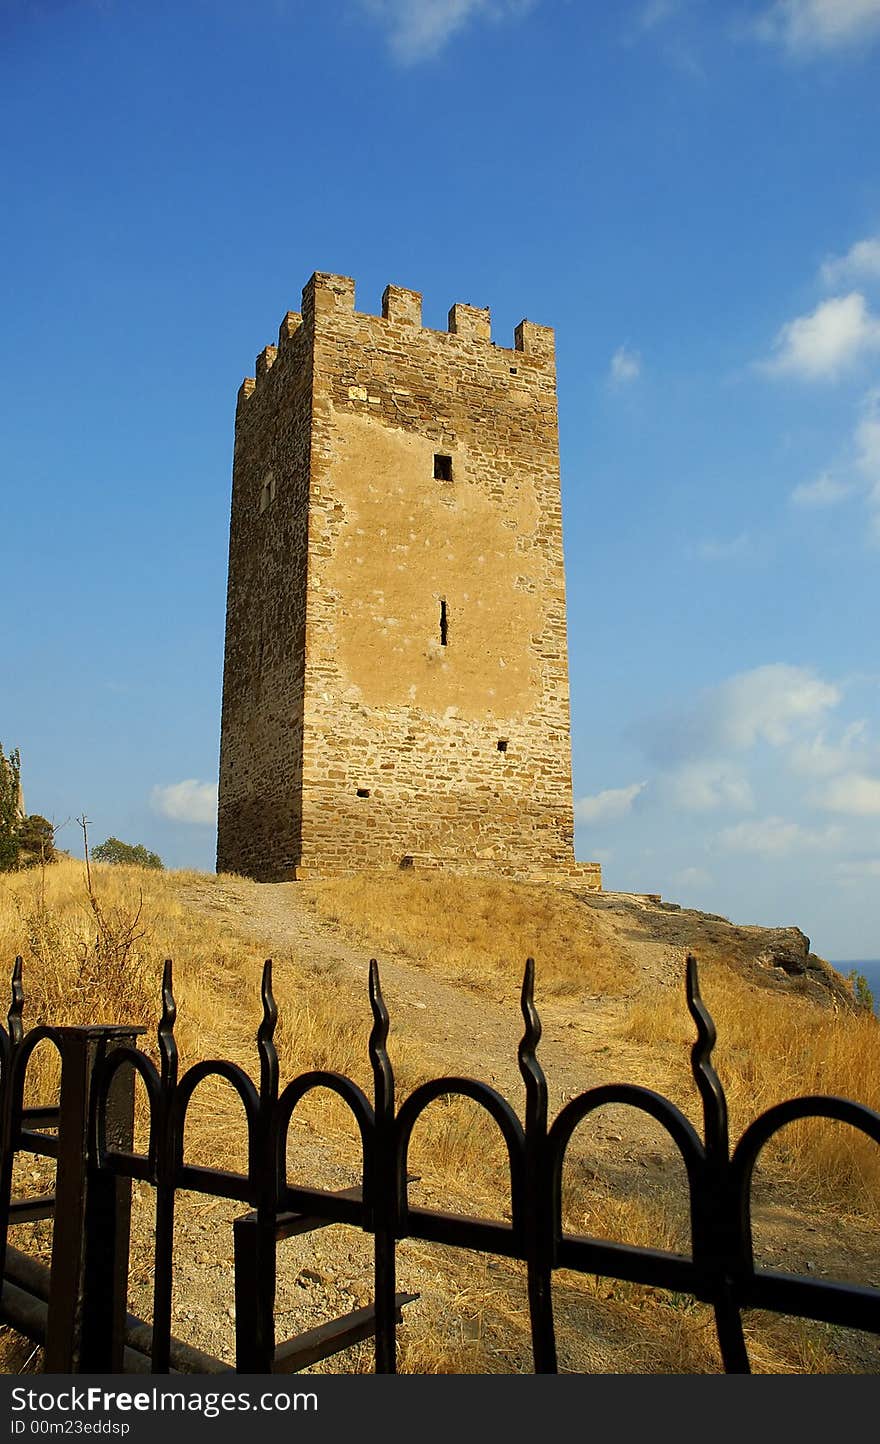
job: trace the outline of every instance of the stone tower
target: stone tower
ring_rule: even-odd
[[[431,867],[600,885],[599,865],[574,863],[566,629],[553,331],[525,320],[517,327],[513,350],[491,342],[489,311],[455,304],[445,333],[421,327],[421,295],[393,285],[385,288],[381,317],[355,312],[352,279],[316,273],[304,289],[301,314],[289,313],[239,392],[236,418],[220,768],[218,868],[272,881],[379,867]]]

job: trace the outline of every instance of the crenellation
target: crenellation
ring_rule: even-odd
[[[317,319],[337,313],[353,312],[355,301],[355,284],[353,278],[317,272],[312,275],[302,293],[302,307],[301,312],[303,323],[313,328]]]
[[[396,323],[421,327],[422,293],[390,284],[383,291],[381,315],[383,319]]]
[[[555,360],[555,336],[552,328],[536,324],[524,319],[516,326],[514,334],[514,350],[525,355],[550,360]]]
[[[303,324],[302,314],[288,311],[285,315],[280,324],[278,336],[278,347],[279,351],[285,350],[289,343],[293,341]]]
[[[517,385],[533,385],[539,377],[534,365],[554,359],[553,329],[523,320],[515,330],[513,347],[505,347],[491,340],[490,310],[457,302],[449,309],[447,331],[431,331],[422,324],[422,293],[389,283],[382,294],[380,316],[355,310],[355,284],[352,278],[326,273],[315,273],[304,288],[301,313],[287,313],[279,335],[279,344],[303,324],[313,328],[316,318],[331,317],[345,311],[363,321],[384,321],[392,327],[420,328],[441,345],[441,338],[450,336],[491,347],[496,356],[492,360],[500,373],[519,378]],[[393,360],[395,354],[386,338],[378,334],[364,338],[363,356]]]
[[[255,365],[256,369],[256,377],[258,381],[264,377],[270,368],[273,366],[278,354],[278,348],[273,345],[267,345],[257,357]]]
[[[491,322],[488,308],[481,309],[456,302],[450,309],[448,316],[448,332],[464,340],[491,343]]]

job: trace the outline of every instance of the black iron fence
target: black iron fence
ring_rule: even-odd
[[[259,1085],[231,1061],[201,1061],[179,1076],[171,966],[166,963],[156,1065],[136,1044],[142,1028],[38,1026],[24,1033],[21,958],[15,964],[7,1032],[0,1027],[0,1250],[3,1266],[2,1318],[45,1347],[46,1372],[229,1372],[229,1366],[171,1336],[175,1206],[182,1188],[247,1206],[233,1224],[237,1373],[291,1373],[373,1335],[376,1373],[396,1372],[396,1331],[411,1295],[396,1291],[396,1243],[406,1237],[519,1259],[526,1265],[535,1372],[557,1372],[552,1281],[558,1267],[685,1293],[712,1306],[724,1371],[750,1372],[741,1311],[762,1309],[880,1333],[880,1290],[756,1267],[752,1249],[751,1182],[759,1152],[780,1128],[800,1118],[826,1118],[849,1124],[880,1145],[880,1113],[844,1098],[801,1097],[772,1107],[749,1126],[730,1153],[725,1093],[710,1060],[716,1031],[699,993],[696,960],[687,957],[685,993],[697,1034],[691,1054],[693,1076],[703,1104],[703,1138],[673,1102],[646,1088],[625,1083],[594,1087],[568,1102],[549,1124],[547,1084],[536,1053],[542,1030],[533,999],[534,963],[527,962],[521,1000],[525,1027],[517,1056],[525,1088],[524,1122],[496,1089],[467,1077],[444,1077],[422,1084],[397,1107],[394,1076],[386,1046],[389,1024],[375,960],[370,965],[372,1101],[350,1078],[330,1071],[307,1071],[280,1090],[278,1059],[273,1040],[277,1017],[268,962],[262,979],[262,1019],[257,1036]],[[562,1177],[567,1147],[579,1123],[608,1104],[627,1105],[656,1119],[678,1148],[687,1174],[692,1248],[690,1256],[567,1233],[562,1223]],[[507,1148],[510,1184],[510,1222],[437,1212],[409,1202],[407,1155],[414,1125],[431,1102],[454,1096],[471,1099],[492,1117]],[[279,1241],[335,1223],[355,1225],[374,1239],[373,1305],[279,1344],[275,1332],[276,1255]],[[296,1106],[316,1088],[330,1089],[348,1106],[358,1126],[363,1155],[361,1186],[340,1191],[287,1183],[287,1135]],[[183,1142],[187,1111],[198,1085],[210,1077],[225,1079],[240,1097],[247,1121],[247,1170],[235,1172],[185,1162]],[[126,1313],[132,1180],[151,1184],[155,1195],[154,1291],[151,1324]],[[61,1081],[58,1108],[24,1108],[25,1073],[36,1046],[48,1038],[61,1054]],[[56,1159],[56,1193],[35,1198],[11,1198],[13,1161],[18,1151]],[[54,1216],[51,1267],[8,1244],[11,1226]],[[146,1153],[134,1148],[134,1072],[142,1078],[149,1104],[149,1140]]]

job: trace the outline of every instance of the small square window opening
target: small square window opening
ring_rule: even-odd
[[[434,479],[447,482],[452,481],[452,456],[440,454],[434,454]]]
[[[501,753],[506,753],[508,749],[508,739],[502,738],[497,740],[497,750]]]

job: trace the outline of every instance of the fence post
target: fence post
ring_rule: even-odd
[[[275,1355],[275,1325],[274,1316],[276,1281],[276,1216],[264,1207],[233,1220],[236,1329],[236,1373],[271,1373]]]
[[[116,1046],[134,1046],[141,1029],[130,1027],[59,1027],[62,1059],[54,1225],[44,1369],[47,1373],[122,1372],[130,1232],[131,1180],[97,1168],[91,1138],[93,1081],[97,1064]],[[119,1069],[110,1086],[106,1114],[106,1143],[111,1149],[130,1150],[133,1142],[134,1078],[131,1068]]]

